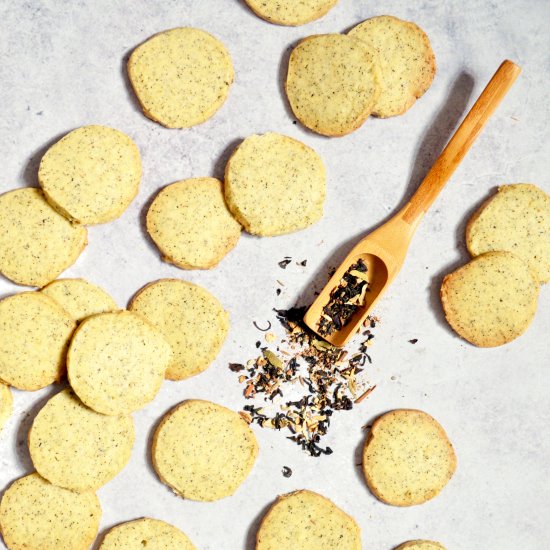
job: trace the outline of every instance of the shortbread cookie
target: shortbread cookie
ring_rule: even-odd
[[[397,506],[408,506],[420,504],[434,498],[443,488],[454,474],[456,467],[456,458],[452,445],[440,424],[433,418],[422,411],[405,409],[398,409],[385,414],[378,418],[373,425],[363,451],[363,469],[368,486],[377,498],[386,503]]]
[[[202,287],[185,281],[174,279],[163,279],[149,284],[140,290],[131,301],[129,309],[143,316],[161,331],[172,347],[173,358],[166,372],[166,378],[173,380],[182,380],[200,373],[210,365],[217,355],[226,338],[229,327],[229,316],[217,299]]]
[[[466,242],[468,249],[473,256],[492,251],[509,251],[524,259],[535,273],[540,282],[545,283],[550,280],[550,196],[537,186],[530,184],[515,184],[500,186],[497,194],[484,203],[469,221],[466,230]]]
[[[0,195],[0,273],[17,284],[40,287],[55,279],[59,274],[73,264],[87,244],[87,230],[83,227],[74,225],[55,210],[45,199],[42,191],[34,188],[23,188]]]
[[[38,174],[38,179],[47,199],[57,211],[69,219],[84,224],[100,224],[116,219],[124,212],[137,194],[141,177],[141,158],[137,145],[125,134],[115,129],[97,125],[92,125],[79,128],[69,133],[47,150],[40,163]]]
[[[380,70],[380,94],[373,108],[373,115],[380,117],[389,117],[399,115],[406,111],[425,93],[432,83],[436,70],[435,57],[428,38],[424,31],[412,22],[404,21],[392,16],[379,16],[366,20],[350,30],[349,35],[364,42],[375,55],[376,63]]]
[[[98,550],[142,550],[145,548],[155,550],[195,550],[195,547],[184,533],[172,525],[160,520],[148,518],[143,518],[136,520],[127,522],[116,526],[108,531]]]
[[[325,197],[326,177],[325,169],[322,161],[315,151],[302,143],[289,137],[274,133],[268,133],[261,136],[253,135],[244,140],[233,153],[226,166],[225,175],[225,194],[228,206],[233,214],[249,233],[264,236],[272,236],[300,230],[318,221],[323,216],[323,205]]]
[[[49,284],[40,291],[55,300],[75,321],[79,322],[93,314],[115,311],[119,308],[111,296],[101,288],[83,279],[58,279]]]
[[[301,123],[313,131],[328,136],[340,136],[350,133],[362,125],[371,113],[379,94],[378,72],[374,64],[372,52],[364,42],[349,36],[337,34],[310,36],[300,42],[290,55],[286,85],[286,91],[292,110]]]
[[[36,473],[32,473],[13,482],[5,492],[0,505],[0,528],[6,546],[11,550],[88,550],[97,534],[101,517],[101,509],[98,497],[91,491],[79,493],[55,486]]]
[[[305,24],[323,17],[331,8],[335,6],[338,0],[244,0],[254,12],[259,17],[269,22],[281,25],[290,26],[297,26]]]
[[[437,542],[426,540],[412,540],[414,541],[409,541],[398,546],[395,550],[446,550],[444,546]]]
[[[187,499],[199,501],[214,501],[232,495],[248,476],[254,464],[258,451],[258,446],[253,432],[243,418],[235,412],[219,405],[204,400],[189,400],[182,403],[166,414],[155,432],[152,450],[153,464],[161,480],[177,494]]]
[[[1,382],[0,383],[0,432],[4,425],[11,415],[13,408],[13,399],[11,391],[9,387]]]
[[[225,101],[234,78],[234,73],[230,54],[222,43],[213,36],[202,30],[193,28],[177,28],[157,34],[136,48],[131,55],[128,64],[128,72],[131,83],[146,116],[169,128],[187,128],[201,123],[212,117]]]
[[[147,231],[163,255],[164,259],[184,269],[208,269],[214,267],[236,244],[241,234],[241,226],[231,215],[225,202],[222,183],[218,179],[205,177],[183,180],[165,187],[156,197],[148,210],[146,222]]]
[[[39,292],[24,292],[0,300],[0,380],[18,389],[33,391],[44,387],[59,380],[65,372],[65,358],[68,344],[75,327],[75,322],[54,300]]]
[[[31,458],[38,473],[43,477],[55,485],[80,492],[98,489],[118,474],[127,463],[130,457],[135,437],[134,425],[131,415],[109,416],[98,413],[85,406],[70,389],[66,389],[50,399],[34,419],[29,435],[28,441]]]
[[[301,550],[361,550],[361,537],[360,528],[353,518],[344,512],[328,499],[316,493],[306,490],[302,490],[280,496],[271,507],[263,519],[257,534],[256,550],[280,550],[284,549]]]
[[[102,414],[111,415],[127,414],[144,406],[154,398],[159,390],[172,357],[170,345],[158,330],[140,316],[128,311],[122,311],[95,315],[84,320],[75,332],[70,344],[67,359],[69,381],[75,392],[85,405]]]
[[[536,312],[539,289],[538,280],[525,261],[509,252],[488,252],[477,257],[444,278],[441,288],[441,299],[447,321],[459,335],[474,345],[481,347],[493,347],[502,345],[511,341],[523,334],[532,321]]]

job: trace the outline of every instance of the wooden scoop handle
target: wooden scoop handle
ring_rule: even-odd
[[[495,110],[509,90],[521,72],[521,68],[509,60],[505,60],[500,66],[434,164],[424,179],[422,183],[402,212],[402,219],[411,225],[416,225],[435,200],[442,189],[456,169]]]

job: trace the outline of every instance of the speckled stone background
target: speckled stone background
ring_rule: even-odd
[[[450,550],[539,550],[550,547],[550,429],[549,364],[550,288],[542,288],[539,311],[528,333],[509,345],[495,349],[475,349],[454,335],[444,321],[437,292],[442,276],[466,260],[463,233],[468,215],[502,183],[533,182],[550,192],[549,92],[550,88],[550,3],[546,0],[457,0],[389,1],[342,0],[324,19],[299,28],[275,27],[255,17],[241,0],[86,0],[0,2],[0,127],[1,191],[36,183],[37,165],[47,147],[72,128],[91,123],[111,125],[129,134],[142,149],[144,172],[140,194],[121,218],[112,223],[90,228],[88,249],[64,276],[81,276],[108,289],[122,307],[139,287],[159,277],[179,277],[201,284],[218,296],[232,316],[232,329],[223,351],[209,370],[188,382],[166,382],[155,401],[134,415],[138,434],[130,465],[99,493],[103,510],[101,533],[116,523],[145,515],[160,518],[181,527],[201,550],[251,550],[259,519],[277,494],[303,488],[319,491],[355,517],[362,527],[364,549],[389,550],[407,539],[428,538],[441,541]],[[460,119],[505,57],[522,65],[522,75],[416,233],[404,270],[376,311],[383,321],[378,329],[368,376],[378,389],[354,411],[335,415],[329,442],[333,456],[311,459],[277,433],[256,429],[262,451],[253,472],[235,496],[215,503],[197,503],[176,498],[154,475],[148,452],[153,430],[164,412],[185,398],[205,398],[236,409],[242,406],[241,389],[226,363],[251,358],[258,335],[251,322],[273,319],[272,307],[291,306],[297,298],[308,300],[316,287],[325,283],[328,267],[337,263],[359,237],[388,217],[414,189]],[[326,214],[317,225],[299,233],[265,240],[244,235],[235,250],[214,271],[185,272],[162,262],[142,227],[147,205],[160,187],[182,178],[221,175],[229,152],[247,135],[275,130],[302,140],[322,154],[329,175]],[[295,124],[282,90],[289,48],[309,34],[345,31],[364,19],[382,13],[416,21],[430,36],[439,68],[432,89],[404,116],[387,120],[370,119],[350,137],[324,139]],[[131,49],[156,32],[178,26],[195,26],[213,33],[226,44],[234,60],[236,81],[223,108],[209,122],[189,130],[167,130],[143,117],[130,90],[124,64]],[[366,432],[361,428],[382,412],[398,407],[421,408],[436,417],[448,431],[458,454],[458,472],[439,497],[423,505],[405,509],[386,506],[369,494],[357,465]],[[26,445],[27,430],[38,410],[59,386],[32,393],[14,391],[15,413],[0,436],[0,490],[32,468]],[[309,262],[305,268],[292,263],[284,272],[276,264],[286,255]],[[1,279],[1,296],[25,290]],[[286,284],[280,298],[275,295],[276,279]],[[280,472],[285,464],[295,472],[287,480]]]

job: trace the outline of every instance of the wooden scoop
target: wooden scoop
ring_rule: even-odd
[[[396,276],[404,261],[410,241],[419,223],[470,148],[493,113],[521,72],[520,67],[506,59],[501,65],[442,152],[409,202],[391,219],[359,242],[351,251],[305,314],[304,320],[308,327],[335,346],[343,346],[354,335],[376,303]],[[365,296],[365,304],[359,307],[347,323],[339,330],[328,335],[319,333],[319,321],[323,313],[323,309],[330,301],[332,291],[339,286],[343,276],[361,258],[368,269],[366,273],[369,280],[369,289]]]

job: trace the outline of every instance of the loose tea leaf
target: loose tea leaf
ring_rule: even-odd
[[[321,319],[318,326],[319,334],[326,336],[340,330],[347,325],[359,307],[365,306],[366,300],[366,294],[369,289],[369,280],[367,274],[368,268],[362,259],[360,259],[351,266],[341,279],[339,285],[331,291],[329,302],[323,307]]]
[[[245,405],[243,413],[250,421],[264,428],[290,431],[288,438],[314,457],[331,454],[332,448],[322,446],[321,439],[327,434],[334,411],[348,410],[367,397],[374,388],[367,385],[363,374],[364,366],[372,361],[367,351],[374,337],[370,329],[366,330],[359,341],[353,339],[347,350],[337,348],[322,340],[303,323],[303,316],[308,307],[294,307],[287,310],[273,310],[285,331],[284,337],[273,349],[261,348],[262,354],[246,362],[246,374],[238,379],[244,386],[243,393],[246,399],[255,400],[253,405]],[[376,327],[376,318],[369,318],[367,326]],[[265,406],[256,406],[257,400],[264,401]]]

